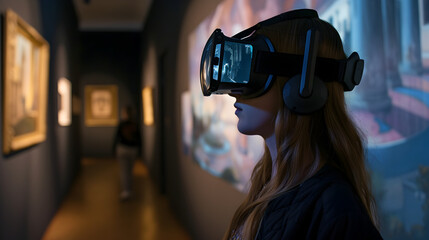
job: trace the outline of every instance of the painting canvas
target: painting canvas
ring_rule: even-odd
[[[4,40],[3,97],[3,152],[6,154],[41,142],[46,139],[46,108],[47,90],[49,47],[47,41],[32,27],[11,10],[7,10],[5,14],[4,35]]]
[[[87,85],[85,88],[85,124],[88,126],[116,126],[118,123],[118,91],[117,86],[113,85]]]
[[[58,122],[60,126],[67,126],[71,125],[71,119],[72,103],[71,94],[72,96],[71,83],[67,78],[61,78],[58,82]]]

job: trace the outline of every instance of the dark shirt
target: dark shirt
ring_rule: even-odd
[[[135,122],[131,121],[124,121],[119,124],[115,138],[115,139],[114,143],[117,144],[118,143],[132,147],[140,147],[141,141],[141,139],[140,134],[138,126]]]
[[[333,167],[327,164],[312,177],[305,181],[301,184],[278,197],[272,200],[268,205],[263,218],[257,237],[260,240],[270,240],[285,239],[290,240],[313,239],[383,239],[370,219],[362,203],[350,184],[342,174]]]

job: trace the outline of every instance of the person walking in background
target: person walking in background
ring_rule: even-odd
[[[132,195],[132,175],[134,162],[140,152],[141,146],[141,138],[138,125],[134,119],[133,108],[129,105],[121,109],[121,120],[116,133],[114,141],[114,152],[117,159],[119,163],[120,177],[121,188],[120,199],[122,201],[128,200]]]

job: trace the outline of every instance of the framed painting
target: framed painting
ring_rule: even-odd
[[[153,125],[154,124],[154,120],[153,99],[153,88],[149,87],[145,87],[142,91],[142,97],[143,115],[144,125],[149,126]]]
[[[58,84],[58,122],[60,126],[70,126],[72,121],[71,117],[72,111],[72,89],[71,82],[66,78],[63,77],[59,79]]]
[[[5,154],[28,147],[46,140],[46,124],[47,86],[49,62],[49,44],[37,31],[11,10],[6,10],[4,17],[4,25],[3,84],[3,151]]]
[[[85,88],[85,125],[91,127],[112,126],[116,126],[118,123],[118,90],[117,86],[113,85],[86,85]]]

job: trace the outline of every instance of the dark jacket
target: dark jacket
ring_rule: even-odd
[[[341,173],[332,166],[326,165],[313,176],[298,186],[292,189],[271,201],[267,207],[256,239],[265,240],[271,240],[284,239],[291,240],[314,239],[383,239],[372,223],[363,205],[354,191],[352,187]]]
[[[140,153],[141,143],[141,139],[139,127],[137,123],[133,121],[121,121],[119,125],[116,132],[113,144],[113,152],[115,153],[117,143],[118,144],[120,144],[125,145],[129,147],[135,147],[139,149],[139,153]]]

